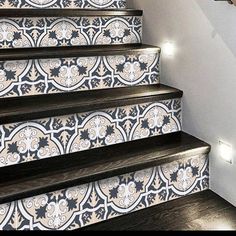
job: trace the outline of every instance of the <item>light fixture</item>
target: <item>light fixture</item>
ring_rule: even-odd
[[[175,44],[172,42],[168,41],[164,43],[163,42],[162,50],[162,54],[169,57],[173,56],[175,53],[176,47],[175,49]]]
[[[225,161],[231,164],[233,164],[233,150],[232,145],[229,144],[223,141],[219,141],[219,147],[220,157]]]

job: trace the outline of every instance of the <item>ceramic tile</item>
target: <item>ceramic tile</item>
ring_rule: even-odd
[[[145,85],[158,84],[159,82],[159,54],[155,54],[124,55],[119,56],[97,57],[64,58],[37,60],[19,61],[5,61],[0,62],[0,97],[13,97],[48,94],[83,91],[88,90],[106,89],[122,87]]]
[[[123,175],[79,186],[44,194],[8,204],[0,205],[0,229],[37,230],[70,230],[79,228],[120,216],[152,206],[191,194],[208,189],[209,169],[208,157],[204,155],[184,159],[178,161],[144,170]]]
[[[16,164],[39,160],[47,158],[52,158],[56,156],[107,146],[155,136],[175,132],[181,130],[181,104],[177,98],[169,101],[160,101],[160,102],[136,105],[107,109],[99,111],[55,117],[0,126],[0,167],[8,166]]]
[[[97,9],[101,9],[105,8],[108,9],[121,8],[125,8],[126,6],[126,1],[124,0],[0,0],[0,7],[3,8],[13,9],[22,8],[33,8],[37,9],[44,8],[59,8],[64,9],[68,8],[81,9],[88,9],[92,8]]]
[[[56,18],[16,18],[0,19],[0,48],[21,48],[44,47],[78,46],[89,45],[99,45],[124,44],[141,43],[142,27],[142,17],[138,16],[126,16],[122,17],[111,16],[107,17],[78,17]]]
[[[21,222],[22,218],[21,220],[20,214],[17,208],[16,202],[10,202],[12,203],[4,204],[0,205],[0,230],[8,231],[9,230],[16,230],[18,227],[19,222]]]

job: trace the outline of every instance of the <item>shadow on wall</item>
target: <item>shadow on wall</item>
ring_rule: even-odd
[[[229,49],[231,50],[235,57],[236,57],[236,30],[232,30],[232,29],[236,29],[236,24],[235,26],[236,18],[236,8],[229,4],[225,2],[224,1],[220,2],[201,0],[194,0],[198,6],[199,6],[203,13],[209,21],[214,29],[212,32],[212,38],[214,39],[217,35],[222,38],[222,39]],[[134,6],[139,4],[134,0],[128,0],[128,7]],[[153,36],[152,35],[148,35],[149,39]],[[179,0],[175,0],[173,1],[177,1]],[[161,14],[161,12],[158,13]],[[150,0],[145,0],[148,1]],[[223,15],[221,14],[224,13]],[[150,26],[145,26],[148,27]]]
[[[232,29],[236,29],[236,24],[235,26],[236,18],[236,8],[231,5],[230,5],[225,2],[217,2],[201,0],[195,0],[196,4],[200,7],[205,16],[207,17],[211,24],[214,29],[212,33],[212,38],[215,38],[218,34],[234,55],[235,57],[236,55],[236,30],[232,30]],[[222,12],[224,12],[224,14],[222,17]]]

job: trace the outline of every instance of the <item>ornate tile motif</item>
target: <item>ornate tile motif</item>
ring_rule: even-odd
[[[147,54],[143,53],[138,55],[122,55],[91,57],[70,58],[18,61],[12,61],[0,62],[0,97],[10,97],[47,94],[66,92],[72,92],[86,90],[115,88],[119,87],[134,86],[152,84],[159,84],[159,60],[160,54]]]
[[[3,8],[34,8],[38,9],[43,8],[62,8],[87,9],[93,8],[96,9],[100,9],[104,8],[108,9],[121,8],[125,8],[126,6],[126,0],[0,0],[0,7]]]
[[[13,230],[17,229],[17,222],[19,221],[18,216],[18,212],[16,206],[16,202],[12,202],[12,203],[0,205],[0,230]]]
[[[92,112],[63,116],[5,125],[0,125],[0,167],[52,157],[110,145],[169,133],[181,130],[181,99],[174,99],[159,102],[114,108]]]
[[[132,16],[120,17],[113,16],[109,17],[79,17],[57,18],[22,18],[0,19],[0,48],[18,48],[47,47],[72,46],[91,45],[101,45],[120,44],[141,43],[142,25],[142,17],[138,16]]]
[[[188,195],[197,192],[205,190],[209,188],[209,170],[208,157],[203,155],[199,155],[161,166],[119,176],[84,185],[61,190],[17,201],[10,204],[0,205],[0,229],[37,230],[69,230],[76,229],[142,209]]]

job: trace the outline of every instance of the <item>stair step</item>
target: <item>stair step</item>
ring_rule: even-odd
[[[29,163],[8,167],[1,168],[0,193],[0,204],[1,204],[41,194],[91,182],[144,169],[176,161],[193,156],[209,154],[210,146],[204,142],[183,132],[177,132],[171,134],[120,144],[63,156],[56,159],[47,159]]]
[[[236,230],[236,214],[235,207],[215,193],[210,190],[205,190],[200,192],[173,200],[174,201],[168,201],[158,205],[125,215],[126,216],[119,217],[92,225],[81,229],[83,231],[91,231],[95,232],[102,231],[114,231],[112,232],[121,231],[150,231],[168,232],[183,232],[191,231],[189,232],[199,231],[203,232],[207,231],[230,230]]]
[[[101,109],[139,104],[159,101],[182,97],[183,93],[182,91],[165,85],[160,84],[158,85],[149,85],[145,86],[121,88],[84,91],[76,93],[68,93],[48,95],[32,96],[1,99],[0,104],[0,124],[5,124],[30,120],[64,115],[69,114],[86,112]]]
[[[2,39],[0,43],[0,48],[23,48],[46,47],[80,46],[85,45],[109,45],[134,44],[142,42],[142,11],[134,10],[113,11],[105,10],[99,11],[95,10],[57,9],[18,9],[14,10],[10,9],[0,9],[0,34],[2,31]]]
[[[123,10],[109,10],[105,9],[101,10],[87,9],[79,10],[81,9],[0,9],[0,19],[3,18],[10,18],[41,17],[92,17],[113,16],[142,16],[144,11],[140,10],[127,9]]]
[[[37,59],[44,59],[61,58],[84,57],[104,56],[123,55],[133,55],[142,53],[143,54],[156,53],[160,53],[161,49],[157,47],[151,45],[141,44],[126,44],[122,45],[108,45],[80,46],[60,47],[56,47],[24,48],[12,48],[8,49],[0,50],[0,61],[24,60]]]
[[[38,1],[34,0],[17,0],[11,1],[5,0],[1,0],[0,3],[0,7],[9,9],[10,8],[21,8],[19,9],[26,8],[39,8],[37,9],[46,8],[58,8],[62,9],[67,8],[76,8],[81,9],[92,8],[101,9],[106,8],[110,9],[117,8],[125,8],[126,6],[126,1],[124,0],[117,0],[101,1],[81,0],[58,0],[54,1],[42,0]]]
[[[126,89],[121,89],[97,90],[96,94],[91,92],[65,94],[36,96],[23,98],[7,99],[2,99],[3,103],[2,110],[0,108],[0,116],[3,109],[7,111],[8,119],[4,118],[5,124],[0,126],[0,168],[7,166],[49,158],[53,158],[63,155],[116,144],[180,131],[182,126],[181,121],[181,101],[182,91],[164,86],[142,86],[142,89],[137,87]],[[56,113],[69,112],[69,114],[57,116],[50,116]],[[5,107],[12,107],[11,116]],[[86,110],[88,112],[71,112],[80,109]],[[17,123],[6,123],[13,119]],[[46,118],[34,118],[42,115]],[[123,103],[125,106],[118,106]],[[142,102],[147,100],[152,102]],[[127,104],[132,102],[136,104]]]

